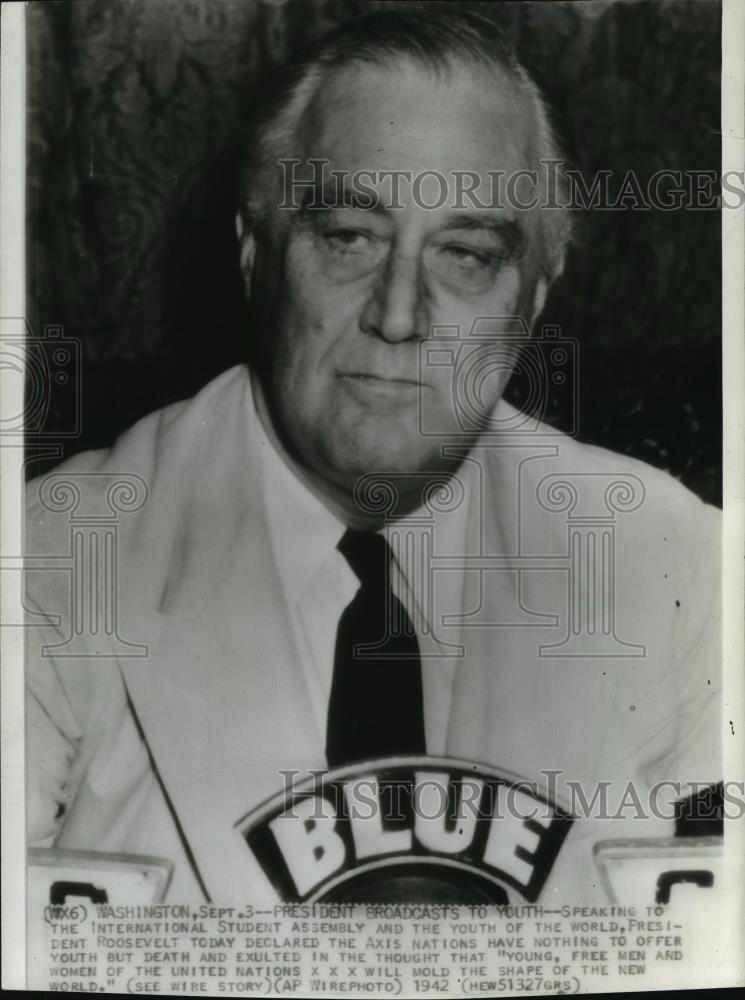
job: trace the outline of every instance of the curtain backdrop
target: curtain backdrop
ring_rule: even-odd
[[[85,0],[37,3],[28,4],[28,318],[36,336],[52,323],[82,344],[80,434],[64,441],[64,454],[107,443],[144,413],[190,393],[241,357],[247,332],[233,223],[237,138],[245,106],[266,75],[310,40],[348,16],[388,4],[350,0]],[[596,212],[585,213],[563,277],[550,294],[543,317],[580,344],[580,436],[668,469],[707,499],[719,502],[721,473],[720,338],[720,225],[716,211]],[[467,3],[501,23],[548,99],[571,160],[590,177],[598,170],[633,171],[643,180],[659,169],[720,170],[720,9],[710,0],[631,0],[621,3]],[[44,427],[47,443],[69,420],[70,398],[54,388]],[[569,397],[560,393],[551,395],[548,417],[560,426],[571,424]],[[35,474],[53,460],[40,458],[29,465]],[[441,3],[420,4],[435,18]]]

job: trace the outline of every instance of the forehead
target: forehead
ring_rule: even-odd
[[[475,171],[481,175],[490,170],[515,171],[532,167],[528,160],[530,118],[525,100],[505,71],[483,67],[466,67],[456,63],[439,71],[402,59],[375,65],[362,63],[334,72],[321,84],[303,115],[298,135],[303,155],[329,159],[335,168],[347,170]]]

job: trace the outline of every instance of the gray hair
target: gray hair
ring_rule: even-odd
[[[257,228],[267,221],[268,195],[279,160],[290,155],[287,147],[306,109],[324,81],[336,71],[358,63],[380,65],[395,59],[407,59],[437,72],[450,67],[453,63],[499,70],[507,74],[526,103],[533,125],[528,156],[538,175],[537,194],[539,205],[547,205],[546,174],[541,165],[553,162],[553,207],[539,209],[537,248],[541,273],[550,281],[559,270],[572,233],[568,205],[565,160],[544,99],[497,24],[489,18],[473,12],[446,7],[430,12],[412,6],[408,9],[381,9],[347,20],[309,46],[270,81],[266,95],[259,99],[248,121],[240,175],[240,208],[248,227]]]

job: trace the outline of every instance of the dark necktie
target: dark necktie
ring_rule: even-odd
[[[338,626],[333,677],[327,724],[327,758],[330,767],[391,755],[425,753],[421,661],[418,641],[411,619],[390,587],[391,552],[386,540],[377,533],[348,530],[339,543],[338,548],[358,578],[360,585],[355,597],[343,612]]]

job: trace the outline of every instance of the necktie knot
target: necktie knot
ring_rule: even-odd
[[[357,577],[362,587],[381,586],[385,581],[390,563],[391,551],[385,538],[377,532],[348,529],[339,542],[337,547]]]

